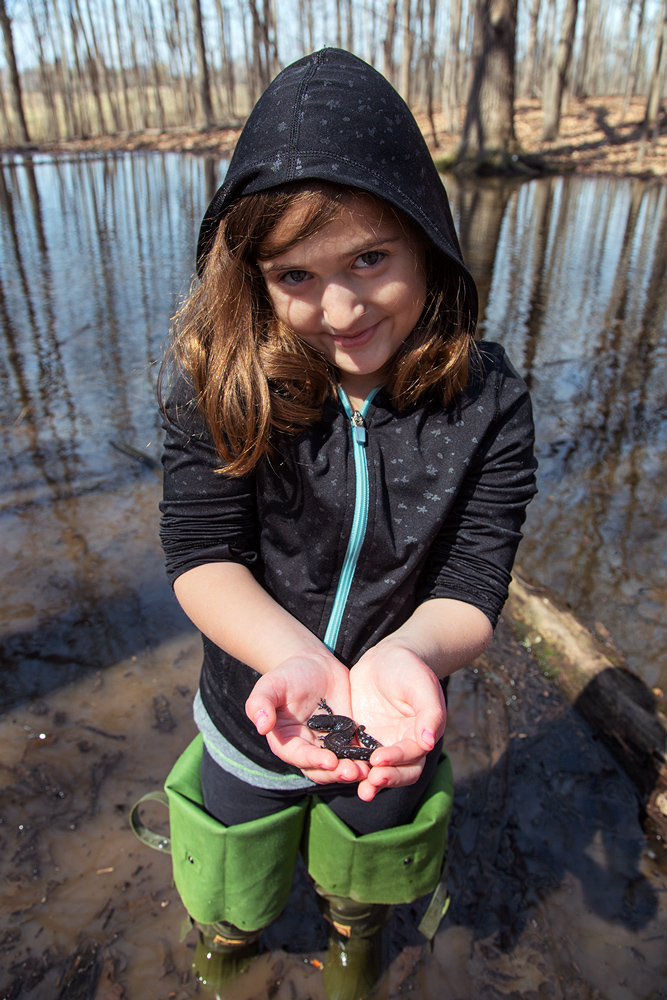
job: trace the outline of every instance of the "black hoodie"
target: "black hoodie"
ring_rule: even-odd
[[[238,480],[217,473],[220,462],[207,429],[181,380],[167,406],[162,536],[170,579],[206,562],[234,561],[248,566],[270,595],[321,639],[342,609],[333,649],[349,667],[370,647],[405,622],[419,603],[432,598],[451,598],[474,604],[495,624],[504,601],[527,504],[535,492],[532,417],[527,389],[498,346],[481,343],[481,363],[458,402],[444,411],[436,402],[399,412],[383,389],[375,395],[365,414],[366,444],[360,449],[353,444],[353,426],[339,399],[326,401],[321,420],[299,435],[279,438],[279,458],[260,463],[253,475]],[[198,264],[201,268],[224,211],[237,197],[300,178],[332,180],[378,195],[411,217],[461,273],[469,316],[476,318],[477,302],[474,282],[463,264],[445,191],[420,132],[407,106],[382,76],[350,53],[327,48],[290,66],[275,79],[255,107],[240,138],[225,181],[206,212],[198,245]],[[242,777],[250,764],[281,775],[296,772],[273,755],[244,712],[244,704],[259,674],[206,640],[200,692],[206,713],[226,742],[240,753],[232,770]],[[367,478],[366,526],[352,564],[349,559],[359,475]],[[352,571],[349,591],[343,589],[343,566]]]

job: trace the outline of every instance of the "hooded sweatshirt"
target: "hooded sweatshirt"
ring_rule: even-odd
[[[365,651],[406,621],[419,603],[434,598],[452,598],[478,606],[494,626],[505,599],[527,504],[535,492],[532,415],[527,389],[499,346],[482,343],[465,392],[446,410],[436,401],[398,411],[382,387],[368,397],[360,414],[354,414],[342,390],[324,403],[321,419],[299,434],[275,438],[276,458],[260,462],[252,475],[239,479],[219,474],[220,460],[185,379],[180,380],[166,406],[162,535],[169,579],[207,562],[233,561],[247,566],[271,596],[329,646],[350,668]],[[240,196],[303,178],[333,181],[377,195],[410,217],[461,276],[464,308],[474,323],[478,301],[474,282],[463,262],[445,190],[411,112],[384,77],[348,52],[327,48],[288,67],[274,80],[253,110],[240,137],[225,180],[203,218],[196,260],[201,271],[225,210]],[[260,787],[305,787],[312,782],[275,756],[245,714],[244,704],[260,675],[204,638],[204,664],[194,713],[210,752],[223,768]]]

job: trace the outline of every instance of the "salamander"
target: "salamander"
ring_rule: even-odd
[[[328,714],[314,714],[307,722],[308,728],[326,733],[327,735],[319,737],[324,747],[333,751],[339,759],[369,760],[372,751],[383,745],[367,733],[363,725],[359,725],[351,718],[340,715],[335,715],[325,701],[321,698],[318,707]],[[362,746],[354,746],[350,744],[355,737]]]

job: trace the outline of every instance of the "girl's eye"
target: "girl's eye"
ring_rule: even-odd
[[[377,264],[385,258],[386,254],[381,251],[369,251],[356,258],[355,264],[364,268],[371,267]]]
[[[294,284],[299,284],[305,281],[310,276],[308,271],[303,270],[293,270],[283,274],[279,280],[289,285]]]

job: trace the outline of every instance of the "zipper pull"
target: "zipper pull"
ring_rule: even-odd
[[[351,417],[353,440],[365,446],[367,437],[363,418],[361,414],[358,410],[354,410]]]

